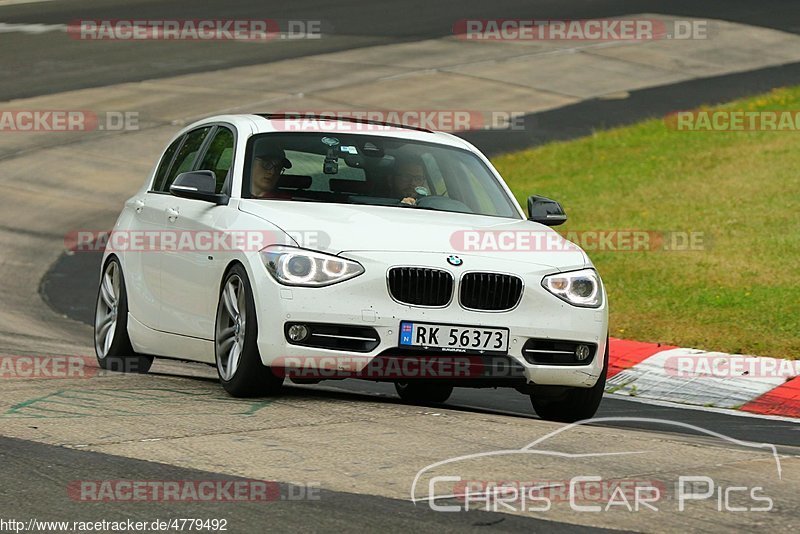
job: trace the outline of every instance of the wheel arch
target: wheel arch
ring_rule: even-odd
[[[223,272],[222,276],[219,281],[217,295],[221,294],[222,289],[226,279],[231,271],[235,266],[241,266],[245,271],[249,278],[253,278],[250,272],[247,268],[244,262],[243,262],[238,258],[233,258],[227,263]],[[252,286],[252,281],[250,281],[250,285]]]

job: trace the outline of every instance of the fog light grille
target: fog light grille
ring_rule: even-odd
[[[369,352],[379,345],[380,338],[376,330],[371,327],[367,327],[332,324],[310,323],[293,323],[286,323],[284,327],[285,337],[290,344],[318,348],[358,352]],[[296,333],[300,326],[307,328],[307,335],[301,339],[295,339],[289,334]]]
[[[562,365],[588,365],[593,361],[597,348],[596,344],[583,342],[542,339],[529,339],[523,347],[522,354],[526,361],[533,364]]]

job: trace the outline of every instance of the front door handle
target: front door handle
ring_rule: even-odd
[[[174,207],[166,209],[167,213],[168,219],[171,222],[175,222],[177,219],[179,215],[179,208],[175,207]]]

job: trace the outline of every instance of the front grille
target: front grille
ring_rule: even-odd
[[[437,307],[447,305],[451,299],[454,282],[452,275],[446,271],[436,269],[417,267],[397,267],[390,269],[388,276],[388,287],[393,298],[399,302],[412,305]]]
[[[462,307],[473,310],[502,311],[514,308],[519,301],[522,293],[523,283],[521,279],[515,276],[505,274],[472,272],[464,275],[461,281],[460,292],[460,302]]]

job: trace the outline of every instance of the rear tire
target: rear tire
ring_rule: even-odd
[[[257,345],[258,323],[252,289],[244,267],[236,263],[227,273],[222,284],[218,303],[215,328],[215,356],[219,378],[224,389],[233,397],[249,397],[279,394],[284,378],[276,376],[268,366],[263,365]]]
[[[423,404],[432,403],[445,403],[451,395],[453,390],[453,385],[433,383],[422,381],[410,381],[408,382],[395,382],[395,387],[396,391],[402,400],[411,403],[419,403]]]
[[[115,257],[111,257],[103,268],[97,297],[94,330],[95,349],[99,367],[106,370],[128,373],[147,373],[153,362],[153,357],[136,353],[133,349],[127,330],[128,307],[127,302],[127,295],[124,278],[119,260]]]
[[[548,386],[537,386],[530,397],[533,408],[537,415],[542,419],[557,422],[569,423],[592,418],[596,413],[601,403],[605,387],[609,356],[609,346],[607,338],[602,372],[595,385],[589,388]]]

